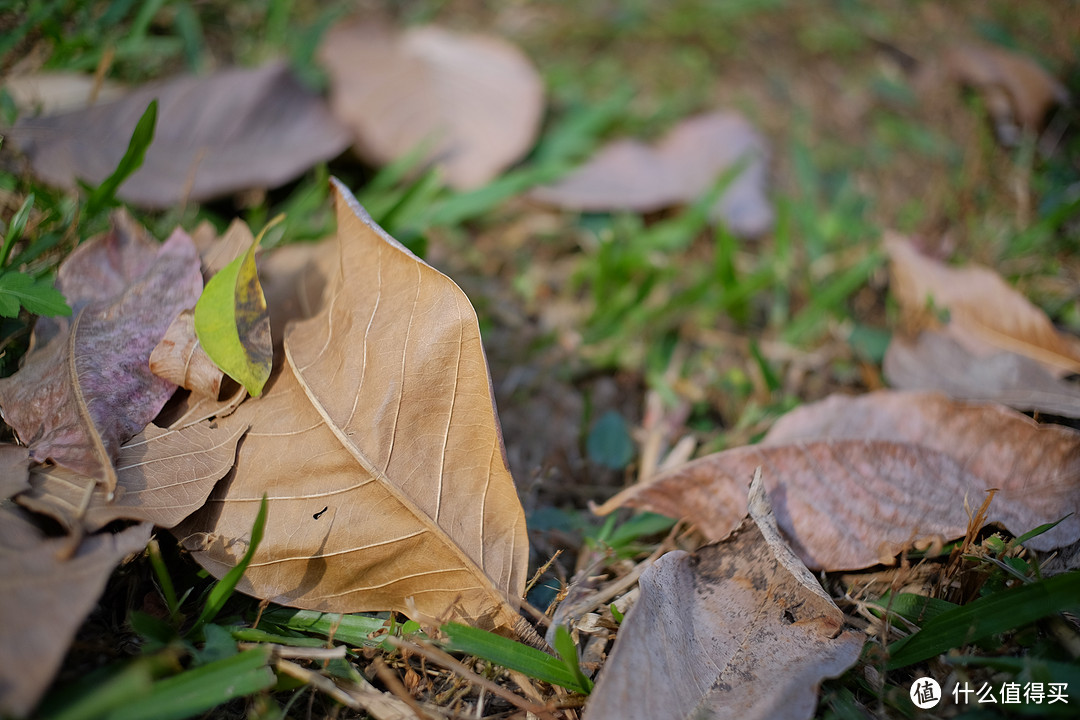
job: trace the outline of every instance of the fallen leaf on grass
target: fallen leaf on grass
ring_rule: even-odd
[[[98,84],[93,75],[69,72],[43,72],[7,78],[2,88],[9,93],[21,114],[36,113],[47,115],[86,107],[92,98],[99,102],[109,101],[119,97],[125,92],[122,85],[106,80]]]
[[[857,634],[843,631],[843,614],[781,539],[765,498],[751,498],[751,514],[725,539],[692,552],[676,551],[666,554],[640,576],[641,595],[622,622],[613,651],[586,706],[585,720],[668,720],[698,718],[797,720],[813,717],[820,680],[837,676],[857,661],[864,641]],[[755,482],[750,493],[766,495]]]
[[[238,589],[289,606],[336,612],[395,610],[414,617],[459,618],[481,626],[509,628],[516,622],[515,604],[524,586],[528,550],[523,512],[506,464],[476,317],[465,295],[448,278],[424,263],[376,226],[343,186],[335,181],[340,261],[319,314],[290,326],[285,335],[285,360],[260,398],[247,401],[231,415],[216,422],[223,427],[252,427],[241,445],[234,472],[216,487],[206,506],[173,531],[212,574],[221,577],[242,555],[263,492],[270,498],[266,533]]]
[[[241,426],[224,428],[201,424],[178,430],[165,430],[152,425],[121,447],[116,460],[118,483],[114,499],[110,502],[100,487],[90,488],[93,480],[65,468],[54,466],[37,466],[30,473],[31,490],[18,496],[17,501],[28,509],[51,516],[70,530],[80,524],[89,532],[94,532],[117,519],[148,521],[161,528],[171,528],[202,506],[215,485],[233,466],[238,442],[246,429]],[[89,505],[85,507],[85,495],[92,489]]]
[[[1041,426],[1023,415],[995,405],[964,405],[935,394],[879,392],[856,398],[838,396],[789,412],[761,445],[736,448],[705,457],[621,492],[596,510],[605,514],[624,504],[692,521],[712,540],[724,537],[739,521],[745,511],[745,489],[755,467],[763,466],[767,488],[777,519],[797,553],[810,568],[830,570],[856,569],[890,561],[904,548],[963,536],[969,523],[967,507],[978,507],[991,487],[1000,489],[990,508],[988,522],[999,522],[1016,536],[1063,517],[1080,504],[1080,434],[1057,426]],[[1073,515],[1050,531],[1026,543],[1041,551],[1073,544],[1080,536],[1080,519]]]
[[[984,356],[977,356],[943,332],[923,331],[913,341],[894,335],[884,356],[883,371],[888,383],[896,389],[940,391],[956,399],[977,402],[997,402],[1018,410],[1031,411],[1065,417],[1080,418],[1080,386],[1055,377],[1038,362],[1019,354],[1001,351]]]
[[[0,575],[4,580],[0,597],[0,680],[0,715],[25,717],[37,703],[51,681],[83,620],[94,607],[112,571],[125,556],[141,550],[149,540],[152,526],[148,523],[133,526],[118,533],[105,533],[84,538],[73,556],[66,560],[59,559],[70,545],[70,538],[47,538],[18,508],[0,504]]]
[[[348,132],[334,120],[320,98],[302,86],[283,63],[271,63],[255,69],[228,69],[206,77],[184,77],[135,90],[114,101],[63,114],[21,120],[9,134],[11,141],[29,157],[34,172],[47,183],[73,189],[77,178],[96,185],[110,175],[127,148],[134,127],[152,99],[159,99],[158,124],[144,163],[119,190],[116,196],[133,205],[164,209],[189,200],[200,202],[250,188],[276,187],[298,176],[316,163],[336,156],[349,145]]]
[[[29,454],[27,448],[3,442],[0,446],[0,502],[28,488]]]
[[[698,200],[715,184],[722,174],[743,162],[747,163],[728,186],[711,213],[712,221],[722,221],[732,233],[745,237],[757,236],[767,231],[772,224],[773,212],[766,195],[767,152],[764,138],[741,116],[735,113],[717,112],[686,119],[652,146],[633,140],[619,140],[602,148],[584,165],[554,185],[536,189],[530,195],[533,199],[567,209],[589,211],[610,211],[625,210],[649,212]]]
[[[989,346],[1025,355],[1062,374],[1080,372],[1080,340],[1058,332],[1044,313],[989,269],[976,266],[952,268],[920,254],[907,239],[892,232],[884,240],[891,259],[891,288],[913,327],[933,326],[936,321],[927,310],[930,302],[935,310],[948,312],[947,332],[967,347],[977,352]]]
[[[994,121],[998,139],[1006,145],[1015,145],[1019,140],[1019,130],[1033,132],[1039,130],[1047,113],[1054,105],[1068,103],[1069,95],[1064,85],[1031,58],[1005,48],[984,44],[966,44],[951,48],[944,53],[942,61],[945,76],[955,82],[974,87],[982,94],[989,112]]]
[[[381,166],[422,149],[422,159],[442,167],[448,185],[460,190],[480,188],[526,154],[536,140],[543,111],[543,83],[536,70],[520,50],[504,40],[492,36],[460,34],[432,26],[410,28],[399,34],[380,26],[351,22],[337,26],[327,34],[318,56],[330,75],[332,108],[335,115],[355,132],[357,150],[368,160]]]
[[[5,420],[29,448],[31,462],[51,460],[100,481],[110,493],[117,482],[111,461],[122,443],[142,430],[155,417],[175,390],[175,385],[150,373],[149,356],[179,312],[194,305],[202,287],[197,255],[189,237],[179,229],[163,244],[143,253],[138,234],[125,231],[123,219],[118,221],[112,232],[90,240],[71,255],[60,268],[58,283],[77,313],[73,319],[44,318],[37,323],[31,348],[17,373],[0,381],[0,409]]]

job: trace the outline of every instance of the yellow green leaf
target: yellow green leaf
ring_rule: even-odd
[[[264,295],[258,278],[254,255],[257,247],[266,231],[284,217],[278,216],[268,224],[254,241],[246,253],[229,263],[208,282],[195,308],[194,321],[196,334],[204,350],[222,371],[244,386],[253,397],[259,396],[270,374],[272,366],[272,347],[269,316]]]

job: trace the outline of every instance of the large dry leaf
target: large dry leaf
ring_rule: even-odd
[[[101,487],[91,487],[94,481],[65,468],[54,466],[37,466],[30,473],[31,490],[18,496],[17,501],[29,509],[52,516],[68,529],[80,525],[91,533],[118,519],[149,521],[158,527],[171,528],[202,506],[216,483],[233,467],[237,445],[245,429],[241,426],[225,428],[201,424],[177,430],[165,430],[152,425],[121,447],[116,460],[118,483],[114,498],[110,503]],[[93,490],[88,506],[85,499],[87,492]]]
[[[904,312],[918,325],[933,324],[934,319],[927,309],[931,302],[934,309],[948,312],[947,331],[963,344],[981,354],[980,350],[988,346],[1022,354],[1061,372],[1080,373],[1080,340],[1058,332],[1044,313],[1011,287],[997,274],[986,268],[975,266],[952,268],[920,254],[907,239],[892,232],[884,240],[891,259],[892,289]]]
[[[113,569],[125,556],[141,550],[149,540],[152,528],[149,523],[133,526],[117,534],[107,533],[85,537],[72,557],[63,560],[64,550],[70,546],[70,538],[47,538],[16,508],[0,504],[0,577],[4,578],[0,588],[0,696],[0,715],[20,717],[28,715],[49,685],[81,623],[95,605]]]
[[[572,210],[599,211],[629,210],[647,212],[695,201],[702,197],[724,173],[744,161],[746,165],[728,187],[711,212],[713,221],[722,221],[731,232],[746,237],[760,235],[772,227],[773,211],[766,195],[767,153],[765,139],[740,115],[728,112],[716,112],[684,120],[653,146],[634,140],[619,140],[603,147],[584,165],[554,185],[537,189],[530,194],[536,200]]]
[[[707,456],[618,494],[598,510],[608,512],[623,504],[690,519],[711,539],[723,538],[745,514],[745,491],[755,468],[761,466],[778,522],[805,563],[816,569],[854,569],[889,561],[900,551],[915,544],[963,536],[969,522],[968,509],[978,507],[992,487],[998,489],[988,517],[1018,536],[1044,523],[1057,521],[1080,505],[1080,435],[1066,428],[1039,425],[1027,417],[996,405],[965,405],[931,393],[895,393],[884,391],[856,398],[836,397],[798,409],[784,418],[762,445],[742,447]],[[1073,515],[1052,530],[1027,543],[1040,551],[1068,545],[1080,538],[1080,519]]]
[[[66,295],[72,287],[74,319],[42,319],[20,370],[10,378],[0,379],[0,406],[5,420],[29,448],[31,461],[53,461],[101,481],[110,492],[117,482],[111,461],[122,443],[142,430],[155,417],[175,390],[175,385],[150,373],[149,356],[177,314],[195,303],[203,286],[192,240],[179,229],[145,258],[134,260],[126,252],[140,247],[118,226],[112,233],[90,240],[61,267],[59,286]],[[81,292],[87,276],[73,271],[71,265],[89,268],[88,273],[115,294]]]
[[[536,138],[543,112],[543,84],[538,72],[518,48],[496,37],[460,34],[432,26],[411,28],[399,34],[382,26],[353,23],[340,24],[328,33],[318,54],[331,79],[331,106],[336,116],[355,132],[357,150],[368,160],[383,165],[423,148],[425,159],[442,167],[447,184],[462,190],[481,187],[528,152]]]
[[[475,313],[459,288],[383,232],[336,180],[340,261],[320,313],[286,330],[285,360],[260,398],[245,402],[233,415],[217,421],[222,427],[251,426],[240,448],[235,470],[215,490],[205,507],[174,530],[202,565],[220,577],[243,555],[261,495],[270,497],[266,535],[240,585],[241,591],[287,605],[338,612],[394,610],[415,616],[457,617],[489,627],[511,627],[516,616],[511,607],[523,590],[528,549],[523,512],[506,465]]]
[[[1041,126],[1048,110],[1056,104],[1068,104],[1069,94],[1065,86],[1031,58],[1005,48],[984,44],[963,44],[949,49],[942,55],[940,72],[946,79],[976,88],[983,96],[990,114],[994,120],[999,140],[1011,146],[1018,141],[1020,129],[1030,132],[1037,131]],[[939,69],[930,65],[929,72],[933,73]]]
[[[923,331],[912,341],[895,335],[887,348],[883,363],[883,372],[889,384],[897,389],[940,391],[956,399],[979,402],[997,402],[1019,410],[1039,412],[1065,417],[1080,418],[1080,386],[1055,377],[1036,361],[1013,352],[998,352],[985,356],[977,356],[943,332]]]
[[[34,172],[47,183],[73,189],[76,179],[99,184],[117,167],[137,122],[153,98],[159,101],[158,126],[142,167],[118,189],[118,197],[134,205],[164,209],[187,200],[204,201],[249,188],[278,187],[318,163],[338,155],[349,145],[348,132],[334,120],[320,98],[302,86],[283,63],[272,63],[256,69],[228,69],[206,77],[184,77],[132,91],[118,100],[63,114],[20,121],[8,136],[30,159]]]
[[[585,720],[657,720],[703,718],[798,720],[813,717],[819,681],[838,675],[857,661],[864,641],[857,634],[843,631],[843,615],[781,539],[766,504],[759,500],[750,506],[765,506],[741,524],[727,539],[689,554],[680,550],[666,554],[641,575],[641,595],[621,625],[612,656],[608,659],[586,707]]]
[[[29,460],[29,454],[27,448],[3,442],[0,446],[0,502],[28,488]]]
[[[21,114],[34,113],[47,115],[86,107],[91,101],[104,102],[120,97],[124,91],[122,85],[106,80],[98,83],[93,75],[69,72],[42,72],[11,77],[4,81],[3,89],[9,93]]]

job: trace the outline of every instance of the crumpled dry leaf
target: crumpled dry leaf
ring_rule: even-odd
[[[528,549],[523,512],[506,464],[475,313],[456,284],[414,256],[377,226],[336,180],[340,261],[320,313],[287,329],[284,361],[259,399],[246,401],[232,416],[216,421],[223,427],[252,426],[239,451],[235,471],[216,488],[206,506],[174,530],[202,565],[220,578],[243,554],[262,493],[270,496],[266,534],[238,589],[286,605],[336,612],[395,610],[414,616],[457,617],[487,627],[510,627],[516,619],[512,606],[524,588]]]
[[[63,550],[70,545],[70,538],[46,538],[18,508],[0,503],[0,577],[5,578],[0,590],[0,615],[5,619],[0,625],[0,715],[22,717],[28,715],[49,685],[80,625],[95,605],[113,569],[125,556],[141,550],[149,540],[152,526],[148,523],[133,526],[118,533],[105,533],[84,538],[73,557],[62,561]]]
[[[533,65],[519,49],[499,37],[459,34],[435,26],[415,27],[398,33],[377,25],[349,22],[333,28],[325,38],[318,54],[331,79],[331,107],[336,116],[355,132],[357,150],[366,159],[381,166],[423,148],[423,159],[442,167],[448,185],[463,191],[483,186],[516,161],[522,158],[535,142],[543,112],[543,82]]]
[[[745,488],[756,466],[764,467],[766,485],[778,521],[799,556],[810,568],[832,570],[855,569],[888,562],[905,547],[963,536],[969,521],[967,509],[979,506],[990,488],[999,490],[989,510],[988,522],[999,522],[1016,536],[1044,523],[1057,521],[1080,504],[1080,434],[1066,428],[1039,425],[1029,418],[1000,406],[957,403],[937,394],[881,391],[856,398],[837,396],[799,408],[783,418],[761,445],[736,448],[707,456],[619,493],[597,510],[606,514],[623,504],[691,520],[712,540],[726,536],[745,512]],[[1080,539],[1080,519],[1074,515],[1026,544],[1039,551],[1065,546]]]
[[[894,335],[884,356],[883,372],[889,384],[896,389],[940,391],[956,399],[977,402],[997,402],[1019,410],[1041,412],[1063,417],[1080,418],[1080,386],[1055,377],[1036,361],[1016,353],[1000,352],[985,356],[976,356],[946,334],[933,331],[922,331],[914,341]]]
[[[283,63],[274,62],[255,69],[228,69],[206,77],[183,77],[130,92],[118,100],[59,115],[21,120],[7,137],[30,158],[34,172],[47,183],[73,189],[77,178],[96,185],[110,175],[123,155],[137,122],[152,99],[159,99],[158,126],[142,167],[120,187],[117,196],[130,204],[154,208],[167,208],[189,200],[201,202],[245,189],[275,187],[293,179],[316,163],[339,155],[349,144],[348,132],[334,120],[320,98],[302,86]]]
[[[37,466],[30,473],[31,490],[18,496],[17,501],[28,509],[51,516],[69,530],[81,525],[87,532],[94,532],[117,519],[148,521],[161,528],[171,528],[202,506],[216,483],[233,467],[237,444],[246,429],[242,426],[228,428],[212,427],[208,424],[193,425],[179,430],[165,430],[151,424],[141,433],[121,447],[116,460],[118,483],[114,499],[110,502],[100,487],[94,488],[87,507],[85,497],[93,480],[67,469],[55,466]]]
[[[28,488],[29,460],[29,452],[25,447],[3,442],[0,446],[0,502]]]
[[[951,268],[920,254],[907,238],[895,233],[888,233],[884,242],[891,259],[891,288],[912,327],[932,327],[936,321],[927,310],[930,300],[937,311],[948,311],[949,319],[945,329],[954,338],[976,354],[986,354],[987,347],[1002,349],[1025,355],[1062,374],[1080,372],[1080,339],[1059,333],[1044,313],[989,269],[977,266]]]
[[[195,331],[193,311],[185,310],[179,314],[166,331],[165,335],[151,353],[149,361],[151,372],[178,386],[191,390],[196,396],[204,396],[217,399],[223,379],[223,373],[202,348]]]
[[[753,237],[765,233],[773,223],[773,212],[767,197],[767,147],[764,139],[745,118],[733,112],[715,112],[683,120],[653,146],[634,140],[618,140],[601,148],[586,164],[553,185],[536,189],[530,195],[533,199],[567,209],[590,211],[608,211],[627,210],[648,212],[695,201],[707,193],[721,175],[745,159],[747,165],[730,184],[711,212],[712,221],[722,221],[731,232],[741,237]]]
[[[6,78],[3,88],[8,92],[22,115],[29,112],[47,115],[86,107],[93,96],[96,102],[106,102],[120,97],[125,91],[122,85],[106,80],[102,81],[95,95],[94,90],[98,84],[92,74],[65,72],[42,72]]]
[[[50,460],[101,481],[110,492],[117,482],[111,461],[122,443],[142,430],[155,417],[175,390],[175,385],[150,373],[149,356],[177,314],[195,303],[202,288],[197,255],[189,237],[180,230],[151,252],[134,233],[126,232],[121,219],[111,232],[88,241],[61,265],[58,284],[77,314],[72,318],[43,318],[35,328],[34,340],[19,372],[0,381],[0,406],[5,420],[29,448],[31,462]]]
[[[864,641],[857,633],[843,631],[843,614],[780,538],[766,499],[750,500],[754,518],[747,518],[724,540],[689,553],[677,550],[664,555],[640,577],[641,596],[621,624],[615,647],[586,706],[585,720],[660,720],[688,718],[799,720],[814,716],[818,684],[824,678],[837,676],[857,661]]]
[[[1019,140],[1020,130],[1038,131],[1049,109],[1058,104],[1067,104],[1070,96],[1065,86],[1031,58],[1005,48],[986,44],[964,44],[948,49],[942,56],[942,67],[945,77],[955,82],[976,88],[983,96],[990,114],[994,119],[998,140],[1007,145],[1015,145]]]

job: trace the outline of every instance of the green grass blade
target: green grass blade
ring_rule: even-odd
[[[261,621],[292,631],[316,634],[352,646],[361,646],[376,647],[382,645],[382,639],[368,637],[373,633],[386,629],[388,622],[384,619],[359,615],[344,615],[305,610],[296,610],[288,608],[274,608],[262,613]]]
[[[1008,545],[1008,549],[1021,545],[1034,538],[1047,532],[1055,527],[1074,513],[1069,513],[1055,522],[1043,524],[1012,540]]]
[[[235,698],[247,696],[274,686],[276,678],[268,664],[271,656],[270,647],[257,647],[228,658],[201,666],[155,683],[149,694],[104,716],[106,720],[180,720],[198,715]]]
[[[156,99],[150,103],[138,122],[133,133],[127,149],[114,172],[92,191],[85,206],[85,214],[91,218],[116,203],[115,194],[123,182],[142,166],[146,152],[154,137],[158,105]]]
[[[942,613],[925,623],[920,631],[891,645],[889,649],[890,659],[887,668],[895,669],[925,660],[955,648],[960,647],[993,635],[1011,630],[1064,610],[1080,606],[1080,571],[1074,571],[983,597],[968,604]]]
[[[448,639],[442,644],[447,650],[463,653],[484,659],[501,666],[521,672],[536,679],[582,693],[588,693],[592,686],[586,677],[583,683],[565,662],[539,650],[507,638],[486,631],[456,623],[442,625],[441,630]],[[573,657],[577,658],[575,649]]]
[[[569,631],[563,626],[557,626],[555,637],[555,648],[567,668],[572,674],[581,690],[585,694],[591,693],[593,685],[592,681],[581,671],[577,647]]]
[[[248,548],[240,562],[226,573],[224,577],[213,587],[197,620],[189,632],[189,636],[198,631],[208,622],[214,619],[232,594],[250,563],[262,539],[264,533],[268,508],[268,497],[264,494],[254,523]]]
[[[55,711],[44,706],[39,710],[41,718],[45,720],[91,720],[114,708],[125,706],[151,692],[154,673],[152,658],[141,658],[127,664],[117,672],[105,671],[111,675],[107,677],[95,677],[92,685],[74,701],[70,702],[57,698],[62,706]],[[53,698],[47,698],[45,705],[53,704]],[[77,693],[82,690],[82,686],[72,689]]]

